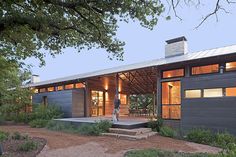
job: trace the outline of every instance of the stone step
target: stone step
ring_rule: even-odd
[[[129,135],[123,134],[109,133],[102,133],[103,136],[107,136],[114,137],[122,139],[131,140],[137,140],[146,139],[151,136],[153,136],[157,134],[157,132],[147,132],[149,133],[145,133],[137,135]]]
[[[126,129],[114,128],[110,128],[109,131],[111,133],[119,134],[132,135],[138,135],[146,133],[152,132],[151,128],[144,128],[130,129]]]

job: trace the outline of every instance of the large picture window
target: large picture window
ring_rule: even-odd
[[[177,69],[173,70],[163,71],[162,76],[164,78],[170,78],[179,77],[183,77],[184,75],[184,69]]]
[[[217,73],[219,70],[219,64],[214,64],[210,65],[200,66],[192,67],[191,71],[192,75],[208,74],[213,73]]]
[[[226,63],[226,71],[232,71],[236,70],[236,61],[234,62],[230,62]]]
[[[181,115],[181,82],[179,81],[173,81],[171,82],[163,82],[162,85],[162,118],[167,119],[180,119]]]

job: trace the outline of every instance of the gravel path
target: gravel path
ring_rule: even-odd
[[[164,137],[160,136],[154,136],[146,140],[131,141],[127,140],[118,139],[110,137],[100,136],[96,137],[75,135],[66,133],[50,131],[45,129],[39,129],[31,128],[27,126],[0,126],[0,130],[8,131],[11,132],[18,131],[21,133],[26,133],[34,137],[39,137],[47,139],[47,145],[37,157],[85,157],[83,156],[90,157],[122,157],[125,152],[132,149],[157,148],[167,150],[171,150],[183,152],[192,152],[190,153],[199,152],[203,152],[216,153],[221,150],[218,148],[208,146],[189,142]]]

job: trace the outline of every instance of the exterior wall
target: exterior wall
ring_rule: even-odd
[[[46,96],[47,96],[47,101],[49,105],[52,104],[59,106],[64,114],[63,117],[67,118],[80,116],[83,115],[84,111],[84,101],[82,89],[78,89],[74,90],[67,90],[51,92],[39,93],[33,95],[33,103],[39,103],[39,104],[43,102],[43,97]],[[73,111],[73,109],[78,108],[79,108],[82,107],[81,110],[77,110]]]
[[[184,99],[184,89],[197,89],[225,87],[236,86],[236,74],[234,71],[233,73],[215,74],[198,76],[194,76],[187,78],[182,78],[182,107],[181,111],[182,115],[181,122],[181,127],[184,131],[192,128],[201,127],[209,128],[215,131],[222,131],[226,130],[236,135],[236,98],[234,97],[207,98],[200,98]]]
[[[85,102],[84,89],[76,89],[78,90],[73,90],[72,93],[72,117],[84,117],[85,115]]]

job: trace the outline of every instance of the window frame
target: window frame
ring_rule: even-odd
[[[209,75],[216,74],[220,73],[220,63],[213,63],[211,64],[206,64],[196,65],[190,66],[189,72],[190,70],[190,76],[196,76]],[[208,73],[194,74],[193,75],[192,68],[197,67],[207,66],[211,65],[215,65],[216,64],[218,65],[218,71],[216,72]]]
[[[164,79],[162,80],[167,79],[172,79],[185,77],[185,68],[183,67],[179,67],[181,68],[177,68],[169,69],[161,70],[161,79]],[[167,71],[180,70],[178,69],[183,69],[183,76],[179,76],[164,78],[163,75],[166,70]]]
[[[226,63],[236,62],[236,61],[229,61],[225,62],[225,65],[224,72],[228,73],[231,72],[235,72],[236,70],[236,69],[234,70],[227,70],[226,65],[228,64]]]
[[[162,83],[169,82],[180,82],[180,88],[181,86],[181,80],[177,79],[178,80],[168,80],[162,81],[160,82],[161,86],[160,85],[161,97],[160,98],[161,102],[160,100],[161,104],[161,117],[165,120],[177,120],[177,121],[181,120],[182,112],[182,104],[181,106],[182,102],[182,100],[180,100],[181,102],[180,104],[164,104],[162,102]],[[164,106],[180,106],[180,118],[179,119],[167,118],[163,118],[163,111],[162,107]],[[180,99],[182,99],[181,94],[181,87],[180,90]],[[173,78],[169,78],[167,79],[171,79]],[[185,75],[185,72],[184,73]]]
[[[211,98],[224,98],[225,96],[225,91],[224,93],[225,89],[224,91],[225,87],[216,87],[214,88],[206,88],[202,89],[202,97],[204,98],[208,98],[206,99]],[[205,94],[204,90],[211,90],[212,89],[222,89],[222,96],[206,97],[203,95]]]
[[[203,89],[201,89],[197,88],[199,89],[184,89],[184,99],[198,99],[203,98]],[[186,97],[186,91],[188,91],[189,90],[200,90],[200,97]]]

